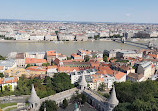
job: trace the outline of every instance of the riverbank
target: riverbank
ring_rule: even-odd
[[[17,43],[19,42],[20,43],[37,43],[41,42],[39,43],[46,42],[52,42],[50,41],[34,41],[30,40],[32,41],[28,40],[0,40],[0,42],[3,42],[1,43],[5,42],[9,42],[14,43],[12,42]]]
[[[110,39],[101,39],[99,40],[94,40],[80,41],[47,41],[43,40],[39,41],[35,40],[0,40],[0,43],[6,42],[10,43],[8,42],[14,43],[12,42],[17,43],[47,43],[51,42],[56,43],[71,42],[87,42],[92,41],[90,42],[97,41],[113,41]]]
[[[90,39],[86,41],[47,41],[43,40],[39,41],[35,40],[0,40],[0,43],[6,43],[4,42],[8,43],[6,42],[11,43],[52,43],[50,42],[55,43],[62,43],[66,42],[64,43],[71,42],[87,42],[102,41],[106,41],[106,42],[110,41],[108,42],[113,41],[112,39],[108,38],[107,39],[103,39],[95,40],[94,39],[90,40]],[[134,41],[153,41],[158,40],[158,38],[142,38],[144,39],[138,38],[132,38],[129,40]]]

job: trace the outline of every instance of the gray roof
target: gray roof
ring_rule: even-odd
[[[118,105],[119,102],[116,96],[115,88],[114,85],[110,96],[108,99],[108,103],[114,105]]]
[[[31,95],[28,101],[30,103],[39,103],[40,102],[40,98],[38,97],[34,88],[34,85],[32,85],[32,88]]]
[[[37,54],[35,53],[41,54],[45,54],[45,52],[26,52],[29,54]]]
[[[146,68],[150,66],[151,64],[151,62],[149,61],[143,61],[145,62],[141,62],[140,65],[144,68]]]
[[[11,67],[15,64],[15,60],[11,59],[7,60],[0,61],[0,66]]]
[[[96,72],[98,70],[94,69],[89,69],[85,70],[80,70],[79,72],[71,72],[70,75],[80,75],[85,71],[86,71],[86,73]]]

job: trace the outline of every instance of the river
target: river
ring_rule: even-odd
[[[57,50],[55,51],[60,52],[68,56],[69,56],[73,53],[76,53],[78,49],[86,49],[97,50],[102,51],[106,49],[108,50],[113,49],[139,49],[143,47],[139,47],[126,44],[114,42],[114,41],[93,41],[81,42],[72,42],[72,41],[70,42],[57,43],[51,42],[19,42],[0,42],[0,55],[5,56],[6,56],[11,52],[32,52],[36,51],[36,52],[40,51]],[[145,42],[147,42],[146,40]]]

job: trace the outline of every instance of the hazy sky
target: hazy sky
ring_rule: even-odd
[[[10,19],[41,20],[45,20],[66,21],[85,21],[104,22],[125,22],[154,23],[158,23],[158,0],[0,0],[0,19]]]

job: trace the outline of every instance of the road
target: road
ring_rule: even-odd
[[[10,96],[0,97],[0,103],[23,103],[27,101],[25,100],[31,96],[28,95],[24,95],[22,96]]]

